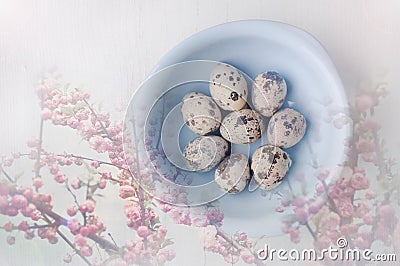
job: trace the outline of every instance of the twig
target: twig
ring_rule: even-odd
[[[41,153],[42,147],[43,129],[44,121],[42,118],[40,122],[40,127],[39,138],[37,158],[35,170],[35,177],[40,177],[40,170],[41,166],[40,165]]]
[[[56,223],[50,223],[48,224],[41,225],[35,224],[33,225],[28,227],[28,229],[32,229],[47,228],[54,228],[60,225]]]
[[[113,164],[109,162],[99,160],[83,156],[71,154],[66,155],[68,156],[79,159],[86,160],[94,162],[98,162],[98,163],[112,166],[116,167],[120,169],[129,171],[130,170],[124,167]],[[56,155],[59,156],[66,156],[64,155]]]
[[[15,182],[8,173],[4,170],[2,166],[0,164],[0,169],[1,171],[5,176],[11,183],[15,183]]]
[[[311,228],[308,222],[305,223],[305,224],[308,230],[314,239],[315,240],[317,240],[316,234],[315,233]]]
[[[102,122],[98,117],[97,113],[94,110],[86,100],[87,99],[83,99],[83,101],[87,106],[91,112],[95,117],[98,122],[99,122],[101,127],[104,132],[110,139],[111,140],[113,139],[111,138],[110,138],[108,132]]]

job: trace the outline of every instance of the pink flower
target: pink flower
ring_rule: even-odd
[[[90,234],[90,230],[88,226],[82,226],[79,231],[80,235],[84,237],[86,237]]]
[[[245,254],[247,255],[242,255],[241,257],[244,262],[248,264],[254,264],[255,260],[254,255],[249,254],[251,255],[249,255]]]
[[[169,212],[172,208],[173,207],[169,204],[165,203],[166,204],[162,204],[161,210],[164,212]]]
[[[7,196],[9,193],[9,189],[7,185],[2,183],[0,183],[0,195],[3,196]]]
[[[28,201],[27,200],[23,195],[17,195],[19,194],[15,195],[14,195],[11,200],[11,205],[15,207],[16,208],[20,209],[26,207],[28,205]]]
[[[106,180],[111,178],[111,173],[107,172],[109,173],[105,172],[103,172],[101,175],[103,179],[107,179]]]
[[[91,164],[92,167],[96,168],[100,167],[100,163],[97,161],[92,161]]]
[[[374,199],[376,196],[375,190],[374,192],[372,189],[370,189],[366,191],[365,194],[365,198],[368,200]]]
[[[78,178],[74,178],[70,183],[70,185],[72,188],[76,190],[80,188],[81,186],[81,182]]]
[[[311,214],[315,214],[324,206],[325,202],[325,200],[321,197],[319,197],[315,199],[315,201],[310,204],[308,210]]]
[[[8,207],[9,201],[8,203],[8,198],[5,196],[0,196],[0,213],[3,209],[4,210]]]
[[[14,158],[12,157],[7,157],[3,159],[3,165],[7,167],[13,166],[12,165],[14,161]]]
[[[167,261],[165,256],[162,254],[158,254],[157,257],[157,261],[158,265],[164,265],[166,262]]]
[[[171,250],[165,250],[167,259],[167,261],[170,261],[174,259],[176,255],[175,251]]]
[[[343,195],[347,197],[351,197],[353,196],[355,192],[354,188],[350,187],[347,187],[343,189]]]
[[[77,219],[70,219],[72,220],[68,220],[67,225],[67,226],[70,230],[73,233],[78,231],[80,227],[80,224]]]
[[[79,210],[83,213],[92,213],[94,211],[95,207],[95,201],[91,199],[87,199],[89,200],[85,200],[79,207]]]
[[[363,124],[366,129],[375,130],[379,129],[381,126],[380,122],[379,121],[376,117],[370,117],[366,119]]]
[[[237,255],[231,254],[229,253],[224,256],[224,260],[228,263],[232,264],[236,264],[239,260],[239,256]]]
[[[129,264],[130,265],[135,264],[136,260],[136,254],[133,252],[126,252],[123,256],[125,262]]]
[[[11,232],[12,231],[14,227],[12,223],[11,222],[7,222],[3,227],[6,232]]]
[[[318,249],[320,250],[328,248],[331,243],[332,243],[331,239],[327,236],[325,235],[321,235],[323,236],[318,237],[315,244]]]
[[[13,236],[7,236],[7,243],[10,245],[14,245],[15,243],[15,237]]]
[[[24,235],[25,239],[30,240],[34,238],[34,236],[35,236],[33,231],[31,230],[26,230]]]
[[[293,230],[290,233],[290,238],[293,243],[299,243],[300,241],[300,237],[299,230],[297,229]]]
[[[37,189],[38,189],[43,186],[43,183],[41,178],[34,178],[33,181],[33,186]]]
[[[333,120],[333,125],[338,129],[342,129],[345,125],[349,123],[349,119],[345,116],[341,116],[338,118]]]
[[[378,215],[380,219],[383,223],[384,224],[391,228],[394,228],[397,223],[397,219],[394,208],[390,205],[388,204],[384,204],[386,205],[379,206],[377,212]]]
[[[26,231],[29,227],[28,223],[25,221],[21,221],[19,225],[17,226],[18,230],[22,231]]]
[[[363,201],[361,202],[357,205],[357,207],[355,213],[356,217],[362,218],[363,217],[367,214],[368,214],[371,209],[371,206],[367,203]]]
[[[85,246],[87,242],[87,238],[79,234],[78,233],[75,237],[74,241],[77,246],[81,247]]]
[[[67,254],[66,254],[63,259],[63,260],[65,263],[69,263],[73,260],[72,259],[71,255]]]
[[[377,100],[370,95],[364,92],[361,92],[356,98],[356,107],[358,111],[363,112],[371,108],[377,104]]]
[[[295,200],[292,201],[292,205],[296,207],[303,207],[306,203],[307,201],[304,196],[300,196],[293,199]]]
[[[157,231],[157,234],[160,239],[164,239],[167,233],[168,229],[164,226],[163,225],[159,227]]]
[[[351,185],[354,189],[359,190],[361,190],[369,188],[370,182],[368,178],[366,177],[365,173],[355,172],[352,176],[351,181]]]
[[[341,231],[342,235],[349,236],[353,236],[357,234],[358,228],[359,226],[355,224],[346,224],[341,226],[340,227],[340,233]]]
[[[308,219],[308,214],[309,216],[307,209],[302,207],[300,208],[295,208],[294,211],[295,214],[297,219],[301,224],[305,224],[306,223]]]
[[[11,216],[17,216],[18,214],[18,209],[10,206],[6,209],[6,215]]]
[[[320,221],[319,226],[322,230],[330,229],[334,229],[335,228],[339,225],[340,221],[340,217],[337,213],[333,212],[329,212],[328,214],[322,216]]]
[[[69,216],[73,216],[76,215],[77,211],[77,207],[75,206],[69,206],[67,209],[67,213]]]
[[[325,190],[325,188],[323,184],[319,183],[317,183],[315,187],[315,188],[318,194],[319,193],[323,193]]]
[[[360,139],[356,144],[356,147],[358,151],[358,152],[363,153],[369,152],[374,149],[374,145],[371,142],[364,139]]]
[[[91,137],[89,141],[90,146],[95,150],[100,153],[104,153],[105,152],[111,147],[109,143],[103,138],[101,136],[95,135]]]
[[[102,178],[98,181],[98,185],[99,189],[104,189],[105,188],[107,184],[107,180]]]
[[[210,222],[210,224],[220,225],[221,224],[224,217],[224,213],[219,209],[214,207],[208,207],[206,213],[207,218]]]
[[[337,207],[338,213],[341,217],[346,218],[351,217],[353,214],[353,206],[349,199],[345,198],[341,199],[343,200],[339,200],[335,201]]]
[[[370,247],[370,245],[369,241],[361,237],[357,237],[357,238],[353,240],[353,244],[357,247],[362,249],[366,249]]]
[[[63,173],[59,171],[55,176],[54,178],[56,182],[61,184],[65,182],[66,179],[64,174]]]
[[[38,146],[39,142],[40,141],[36,139],[32,139],[27,142],[28,147],[33,148]]]
[[[38,210],[36,210],[32,212],[30,216],[32,220],[37,221],[41,218],[42,218],[42,215],[40,211]]]
[[[370,162],[372,163],[376,162],[376,152],[367,152],[369,153],[364,153],[361,155],[362,159],[366,162]]]
[[[320,180],[322,181],[327,179],[329,175],[329,170],[327,169],[322,168],[318,168],[316,172],[315,171],[315,176]]]
[[[45,107],[42,111],[42,115],[41,116],[43,120],[46,120],[51,119],[52,115],[52,111],[50,109],[46,108]]]
[[[134,191],[133,187],[129,186],[121,186],[119,192],[119,196],[124,199],[135,196],[135,189]]]
[[[90,246],[84,245],[86,246],[82,246],[80,250],[80,254],[85,257],[88,257],[92,255],[92,248]]]
[[[149,235],[149,230],[147,226],[139,226],[137,230],[137,232],[138,236],[143,238],[147,237],[148,233]]]

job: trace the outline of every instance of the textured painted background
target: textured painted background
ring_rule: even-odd
[[[316,37],[326,48],[336,65],[350,96],[353,89],[383,81],[387,82],[390,94],[379,114],[390,153],[399,159],[400,142],[397,132],[400,128],[396,109],[400,101],[400,58],[398,54],[400,39],[398,28],[400,24],[400,2],[395,0],[387,1],[322,1],[316,0],[294,1],[289,0],[273,1],[252,0],[248,1],[175,0],[161,1],[152,0],[128,1],[16,1],[0,0],[0,151],[6,153],[24,149],[26,140],[36,135],[39,127],[39,109],[33,87],[47,69],[56,67],[66,80],[78,85],[90,92],[97,103],[103,102],[103,108],[111,111],[117,119],[122,119],[124,109],[132,93],[143,80],[147,73],[162,55],[185,38],[207,27],[230,21],[246,19],[266,19],[286,22],[304,29]],[[50,265],[58,264],[65,248],[62,244],[52,247],[52,253],[48,256],[48,245],[36,242],[20,243],[11,248],[0,242],[0,256],[5,265],[24,265],[27,261]],[[197,265],[223,263],[223,258],[204,253],[201,249],[198,231],[186,227],[172,226],[171,233],[175,237],[177,257],[174,261],[177,265]],[[68,142],[77,143],[75,138],[58,131],[47,133],[46,139],[50,145],[60,145],[60,150],[80,148],[67,146]],[[192,242],[194,247],[187,249],[188,240]],[[283,243],[279,238],[271,241]]]

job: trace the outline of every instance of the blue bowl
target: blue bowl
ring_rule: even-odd
[[[254,237],[278,235],[282,233],[281,228],[282,219],[287,219],[287,214],[274,211],[280,204],[281,197],[291,198],[300,195],[310,198],[314,196],[314,188],[318,181],[314,174],[317,168],[333,169],[332,173],[339,173],[342,165],[346,158],[344,144],[346,139],[350,134],[350,127],[349,123],[339,128],[332,123],[328,106],[335,106],[343,110],[347,109],[347,100],[340,77],[327,53],[319,42],[312,36],[299,28],[283,23],[260,20],[249,20],[228,23],[209,28],[194,35],[180,43],[163,57],[152,70],[148,78],[137,91],[128,110],[127,116],[139,111],[137,104],[154,106],[154,99],[163,94],[170,93],[171,86],[160,86],[156,90],[154,84],[164,84],[160,79],[168,77],[161,74],[169,71],[173,65],[194,60],[211,60],[231,64],[253,78],[259,73],[269,70],[275,70],[284,76],[288,87],[286,106],[290,106],[304,114],[308,125],[306,134],[302,141],[287,151],[292,158],[293,164],[283,183],[274,190],[266,192],[259,189],[253,192],[244,191],[236,195],[224,195],[215,202],[224,212],[223,230],[229,233],[244,231]],[[179,138],[180,145],[196,136],[188,130],[182,127]],[[188,173],[198,180],[198,176],[203,176],[202,182],[206,183],[212,180],[213,173]],[[194,73],[189,69],[184,75],[198,76],[201,81],[206,73]],[[176,95],[184,94],[183,86],[175,86]],[[331,174],[326,182],[334,181],[338,174]],[[204,84],[196,87],[207,94],[207,88]],[[176,103],[167,106],[166,113],[170,112]],[[334,119],[339,115],[345,116],[345,110],[341,113],[336,113]],[[261,143],[250,144],[252,150]],[[150,86],[154,97],[149,97],[146,93],[150,93]],[[137,123],[137,131],[144,131]],[[185,86],[193,91],[196,86]],[[176,98],[177,103],[182,99]]]

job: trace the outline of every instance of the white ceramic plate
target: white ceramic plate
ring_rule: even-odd
[[[193,60],[212,60],[231,64],[253,78],[259,73],[268,70],[275,70],[283,75],[288,85],[288,94],[285,106],[289,104],[304,114],[308,124],[307,134],[300,143],[287,150],[292,159],[293,164],[284,182],[276,189],[270,192],[264,192],[259,189],[253,192],[245,191],[236,195],[225,195],[214,202],[224,211],[223,229],[228,232],[244,231],[255,237],[277,235],[281,233],[281,219],[286,215],[274,211],[280,204],[280,197],[289,194],[312,196],[317,181],[314,175],[316,165],[330,169],[337,168],[345,159],[344,143],[351,130],[348,124],[338,129],[326,119],[329,114],[327,102],[344,109],[347,105],[347,100],[341,81],[331,60],[319,42],[309,34],[298,28],[282,23],[259,20],[226,23],[204,30],[190,37],[179,44],[163,57],[152,71],[148,79],[144,82],[135,95],[136,105],[132,103],[127,115],[138,112],[138,103],[142,103],[143,107],[154,104],[154,100],[164,93],[176,96],[167,107],[166,113],[170,112],[186,92],[196,90],[208,94],[207,85],[198,83],[175,85],[182,81],[173,81],[173,90],[167,81],[163,87],[163,80],[171,76],[170,70],[180,68],[172,65]],[[189,67],[182,71],[182,75],[188,75],[188,79],[203,80],[203,76],[207,77],[203,70],[195,74]],[[195,137],[193,133],[183,128],[179,132],[180,145]],[[212,180],[212,173],[189,173],[196,181],[203,175],[201,183],[206,183]],[[165,176],[177,173],[168,169],[161,173]],[[294,180],[301,175],[305,179],[299,183]],[[165,120],[166,114],[160,114],[160,121]],[[332,174],[327,181],[330,182],[336,178]],[[260,142],[251,146],[251,151]],[[144,128],[137,128],[139,132]],[[288,182],[292,186],[289,190]]]

